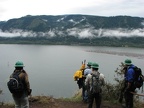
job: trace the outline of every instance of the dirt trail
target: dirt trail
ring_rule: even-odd
[[[79,102],[65,101],[58,99],[52,99],[51,102],[46,103],[34,102],[30,102],[30,108],[87,108],[88,106],[88,104],[87,103]],[[102,104],[102,107],[100,108],[123,108],[119,105],[111,105],[107,103]]]

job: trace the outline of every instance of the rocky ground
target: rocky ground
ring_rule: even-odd
[[[60,99],[56,99],[50,98],[52,99],[48,99],[50,100],[46,102],[48,103],[42,102],[43,103],[39,102],[35,102],[37,101],[30,102],[30,108],[87,108],[88,106],[88,104],[81,101],[72,101]],[[121,108],[123,107],[119,105],[115,105],[113,104],[114,105],[109,104],[106,102],[104,103],[103,103],[101,108]]]
[[[88,104],[83,102],[84,101],[76,101],[68,99],[56,99],[52,97],[44,96],[35,96],[37,97],[33,97],[29,99],[30,104],[30,108],[88,108]],[[118,104],[118,103],[116,104],[108,102],[104,101],[106,102],[102,102],[102,104],[101,108],[123,108],[122,105]],[[14,105],[5,105],[1,103],[0,108],[14,108]],[[144,108],[144,104],[143,106],[139,107],[140,108]]]

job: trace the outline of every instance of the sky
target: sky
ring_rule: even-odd
[[[76,14],[92,15],[101,16],[112,16],[123,15],[140,17],[144,17],[144,0],[0,0],[0,21],[6,21],[13,18],[19,18],[28,15],[57,15]]]

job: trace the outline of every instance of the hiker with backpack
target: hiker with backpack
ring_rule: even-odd
[[[84,71],[84,77],[86,78],[89,73],[90,75],[92,71],[91,68],[92,62],[88,62],[87,65],[87,66]],[[84,86],[84,92],[83,96],[84,94],[83,101],[87,103],[88,101],[88,92],[86,86]]]
[[[86,77],[89,73],[90,75],[92,71],[91,68],[92,62],[88,62],[87,65],[87,66],[84,71],[84,76]]]
[[[30,85],[27,72],[23,69],[24,65],[23,62],[19,61],[18,60],[15,64],[15,68],[14,72],[10,75],[10,79],[7,84],[9,89],[12,94],[12,96],[14,100],[15,104],[15,108],[29,108],[29,105],[28,96],[31,95],[31,91],[33,90],[30,89]]]
[[[140,73],[134,69],[140,69],[138,68],[131,63],[133,62],[129,59],[127,59],[124,61],[125,67],[125,73],[124,77],[125,75],[124,83],[124,87],[123,92],[124,90],[125,105],[124,107],[127,108],[133,108],[133,96],[132,92],[135,92],[135,89],[139,87],[141,86],[138,86],[139,81],[137,80],[140,79],[139,75],[137,74],[143,74],[141,73]],[[143,81],[141,85],[142,87],[143,83]]]
[[[92,67],[92,73],[87,75],[85,82],[86,88],[87,86],[88,94],[88,100],[89,100],[88,104],[88,108],[92,108],[94,100],[95,100],[96,108],[100,108],[101,104],[102,97],[101,93],[102,95],[102,86],[106,85],[105,84],[104,77],[104,75],[98,71],[99,67],[100,66],[96,63],[92,63],[91,69]]]
[[[84,60],[84,63],[82,60],[82,64],[80,68],[80,69],[75,72],[73,77],[75,82],[76,80],[79,88],[80,89],[82,89],[82,97],[84,101],[85,86],[84,82],[85,84],[85,80],[84,73],[86,60]]]

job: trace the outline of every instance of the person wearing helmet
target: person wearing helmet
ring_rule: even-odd
[[[87,65],[86,69],[84,71],[84,75],[85,77],[92,72],[91,68],[92,62],[88,62]]]
[[[136,88],[135,89],[134,82],[134,75],[135,73],[133,68],[136,67],[131,63],[133,62],[129,59],[127,59],[124,61],[125,69],[126,67],[125,71],[126,69],[125,73],[125,77],[124,82],[125,80],[124,87],[124,91],[125,105],[126,108],[133,108],[133,94],[129,92],[134,92]]]
[[[102,86],[106,85],[105,84],[104,77],[104,75],[98,71],[99,67],[99,64],[95,63],[91,63],[93,64],[91,66],[92,70],[91,74],[88,74],[85,81],[85,85],[87,86],[88,90],[88,108],[92,108],[94,100],[95,99],[96,108],[100,108],[101,104],[101,98],[102,100],[101,96],[102,98],[101,94],[102,90]],[[99,88],[99,90],[95,92],[93,91],[96,89]],[[97,87],[94,86],[94,84],[97,84]]]
[[[80,69],[75,72],[73,78],[75,79],[73,80],[78,82],[77,83],[80,90],[83,86],[83,76],[85,68],[85,60],[83,64],[83,61],[82,64],[80,68]]]
[[[86,78],[89,73],[90,75],[92,71],[91,68],[92,62],[88,62],[87,65],[87,66],[84,71],[84,77]],[[83,101],[87,103],[88,101],[88,94],[86,86],[84,86],[83,91]],[[84,82],[84,84],[85,84],[85,83]]]
[[[23,84],[25,86],[23,88],[25,89],[21,92],[16,93],[12,93],[12,96],[14,100],[15,104],[15,108],[29,108],[29,104],[28,97],[31,93],[32,90],[30,89],[30,85],[27,72],[23,69],[24,65],[22,61],[18,61],[15,63],[15,67],[14,71],[10,77],[11,79],[14,73],[20,73],[18,74],[19,78]]]
[[[84,85],[85,80],[84,73],[85,68],[85,64],[86,60],[84,60],[84,63],[82,60],[82,64],[79,70],[77,70],[74,74],[74,81],[78,81],[77,82],[79,89],[83,90],[82,91],[82,98],[84,99],[85,86],[84,88],[85,84]]]

